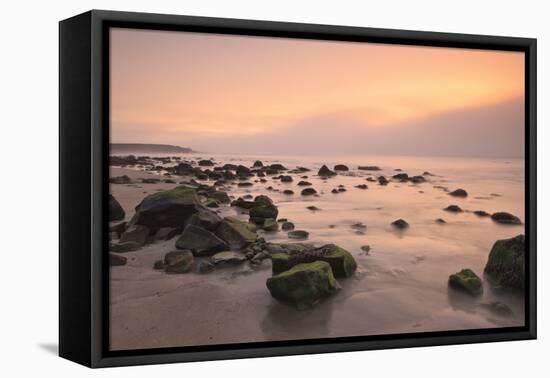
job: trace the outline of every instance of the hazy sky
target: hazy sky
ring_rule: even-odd
[[[210,152],[261,153],[310,153],[330,147],[331,153],[370,152],[375,146],[379,153],[401,153],[406,145],[414,154],[416,142],[426,146],[419,154],[446,154],[441,149],[448,143],[453,149],[452,155],[523,156],[523,129],[524,53],[391,45],[172,32],[113,29],[111,33],[111,119],[112,142],[168,143]],[[453,146],[453,138],[464,140],[465,148]],[[439,144],[437,151],[429,149],[434,144]],[[480,147],[472,150],[471,144]]]

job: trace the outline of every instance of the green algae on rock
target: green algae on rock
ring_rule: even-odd
[[[454,288],[462,290],[472,295],[477,295],[481,294],[483,290],[482,283],[479,277],[470,269],[464,269],[452,275],[449,278],[449,285]]]
[[[491,250],[484,270],[494,283],[507,287],[523,289],[525,282],[525,236],[522,234],[515,237],[496,241]]]

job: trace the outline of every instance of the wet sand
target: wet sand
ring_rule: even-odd
[[[233,267],[226,267],[204,275],[193,273],[171,275],[152,269],[153,263],[175,248],[173,239],[148,245],[137,251],[125,253],[128,264],[111,268],[111,344],[112,350],[247,342],[483,328],[523,325],[523,297],[520,293],[494,289],[484,280],[484,294],[477,298],[449,289],[447,283],[449,275],[468,266],[481,276],[493,241],[523,233],[523,226],[503,226],[470,213],[452,214],[440,210],[453,202],[468,210],[509,211],[523,219],[521,177],[502,175],[496,169],[491,179],[461,176],[461,172],[436,176],[425,184],[391,183],[385,187],[364,180],[370,174],[392,176],[396,164],[377,172],[344,173],[327,180],[315,177],[319,164],[312,162],[304,165],[314,170],[304,174],[322,196],[307,198],[298,195],[302,187],[295,186],[301,175],[292,175],[295,181],[287,184],[271,181],[248,188],[232,187],[228,194],[235,197],[247,194],[268,194],[279,208],[279,218],[289,218],[298,228],[311,232],[308,242],[316,244],[335,243],[352,252],[360,267],[352,278],[339,280],[342,290],[311,309],[299,311],[272,298],[264,283],[271,274],[270,260],[265,260],[259,268],[252,269],[248,263]],[[111,185],[111,190],[126,212],[127,220],[133,215],[135,206],[148,194],[178,186],[173,184],[149,184]],[[471,193],[467,199],[456,199],[433,186],[445,185],[452,189],[462,186]],[[151,173],[122,168],[112,168],[111,176],[154,177]],[[504,303],[512,310],[513,315],[503,316],[492,312],[487,305],[496,301]],[[405,218],[412,226],[404,231],[393,230],[389,223],[398,218]],[[268,241],[289,242],[284,232],[262,234]],[[220,215],[234,215],[248,219],[235,208],[222,205]],[[265,189],[270,185],[279,190],[289,187],[295,192],[294,197]],[[361,221],[368,226],[362,235],[350,226]],[[409,173],[420,174],[429,167],[422,163],[414,173],[410,167],[401,167]],[[340,184],[346,186],[347,192],[332,195],[330,190]],[[360,249],[361,245],[370,245],[372,249],[368,255]],[[353,188],[360,183],[368,183],[368,190]],[[448,223],[442,226],[433,221],[443,217]],[[309,205],[316,205],[320,211],[306,210]],[[498,190],[499,197],[490,196]],[[293,169],[289,162],[282,163]]]

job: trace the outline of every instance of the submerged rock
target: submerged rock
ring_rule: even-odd
[[[409,178],[408,174],[406,173],[400,173],[392,176],[393,179],[403,182],[407,181]]]
[[[121,220],[125,218],[125,213],[123,209],[119,203],[115,198],[115,197],[110,194],[109,195],[109,219],[110,221],[114,221]]]
[[[226,242],[214,234],[207,230],[198,226],[188,225],[176,242],[176,248],[191,250],[195,256],[210,256],[217,252],[228,249]]]
[[[425,177],[418,175],[419,176],[414,176],[409,178],[409,181],[416,184],[422,183],[426,182],[426,181]]]
[[[306,188],[301,191],[301,195],[305,196],[314,195],[318,192],[313,188]]]
[[[304,180],[300,181],[299,181],[297,185],[300,186],[309,186],[313,184],[307,181],[302,181]]]
[[[313,211],[317,211],[320,210],[318,207],[314,206],[307,206],[306,208],[309,210]]]
[[[163,267],[166,273],[172,273],[179,273],[177,274],[185,273],[190,271],[193,265],[194,261],[194,257],[192,252],[188,250],[184,250],[180,251],[173,251],[169,252],[164,256]]]
[[[440,218],[438,218],[434,221],[437,223],[441,224],[445,224],[447,223],[444,219]]]
[[[250,209],[249,213],[250,217],[250,221],[257,224],[263,224],[265,220],[271,218],[276,219],[278,215],[278,208],[274,205],[271,204],[267,205],[263,205],[257,206],[251,209]]]
[[[474,214],[480,217],[488,217],[491,215],[485,211],[481,210],[478,210],[473,212]]]
[[[292,182],[293,180],[292,176],[286,175],[282,175],[280,178],[281,182]]]
[[[337,291],[339,286],[328,263],[321,261],[299,264],[286,271],[267,279],[266,285],[272,296],[277,299],[283,301],[288,302],[300,309],[310,307],[323,298],[329,296]]]
[[[448,195],[456,197],[460,197],[464,198],[468,196],[468,193],[463,189],[460,188],[448,193]]]
[[[479,277],[470,269],[464,269],[452,275],[449,278],[449,285],[454,288],[464,291],[471,295],[477,295],[481,294],[483,290],[482,283]]]
[[[336,165],[334,167],[335,172],[336,171],[349,171],[349,169],[346,165],[340,164]]]
[[[281,228],[283,229],[281,230],[288,231],[293,230],[295,227],[295,225],[291,222],[283,222]]]
[[[329,176],[333,176],[337,174],[335,172],[330,170],[326,165],[324,165],[319,169],[318,174],[318,176],[322,176],[326,177]]]
[[[271,218],[267,218],[269,219],[265,219],[263,224],[261,227],[263,230],[268,231],[278,231],[279,227],[279,226],[276,220]]]
[[[497,284],[507,287],[522,289],[524,288],[525,274],[525,235],[519,235],[509,239],[497,240],[490,251],[488,261],[484,270],[486,274],[490,276],[493,281]]]
[[[445,211],[458,213],[459,212],[463,212],[463,211],[459,206],[455,205],[450,205],[444,209]]]
[[[504,224],[519,225],[521,224],[521,220],[518,217],[506,212],[496,212],[491,215],[492,220],[498,223]]]
[[[365,184],[361,184],[357,185],[354,187],[365,190],[366,189],[368,189],[368,186]],[[339,188],[342,189],[344,188]]]
[[[152,194],[147,196],[136,208],[136,213],[133,219],[134,224],[144,225],[152,229],[157,229],[163,227],[183,227],[188,219],[202,207],[199,201],[194,188],[183,186],[179,186],[173,189]]]
[[[380,167],[376,166],[358,166],[358,170],[373,171],[380,171],[381,169]]]
[[[401,230],[405,229],[409,227],[409,225],[406,221],[402,219],[399,219],[394,221],[390,224],[396,228]]]
[[[309,235],[310,234],[306,231],[302,230],[296,230],[288,232],[288,237],[292,239],[307,239]]]
[[[288,195],[293,195],[294,193],[293,191],[289,189],[285,189],[283,192],[283,194]]]
[[[383,185],[384,186],[388,184],[389,182],[385,176],[379,176],[377,180],[378,180],[379,184],[379,185]]]

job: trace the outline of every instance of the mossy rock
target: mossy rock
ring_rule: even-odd
[[[309,234],[307,231],[303,230],[295,230],[288,232],[288,234],[287,234],[290,239],[307,239],[309,235]]]
[[[154,230],[163,227],[179,227],[184,226],[187,220],[194,214],[199,211],[200,206],[199,201],[194,188],[183,186],[179,186],[174,189],[155,193],[147,196],[136,208],[136,214],[134,218],[134,223],[147,226]]]
[[[520,289],[524,289],[525,279],[525,235],[519,235],[509,239],[497,240],[490,251],[488,261],[484,270],[494,283],[507,287]]]
[[[257,236],[252,225],[246,222],[243,222],[233,217],[226,217],[219,225],[215,233],[228,244],[231,248],[240,249],[257,240]]]
[[[243,262],[246,260],[246,256],[241,253],[236,252],[232,251],[223,251],[225,252],[221,252],[214,254],[211,258],[211,262],[214,264],[235,264]]]
[[[316,262],[299,264],[286,271],[267,279],[266,285],[272,296],[277,299],[291,304],[295,306],[299,309],[310,307],[323,298],[330,296],[338,290],[339,286],[328,263],[321,261],[314,261]]]
[[[449,278],[449,285],[454,288],[464,291],[471,295],[479,295],[483,292],[483,288],[482,283],[479,277],[470,269],[464,269],[452,275]]]
[[[182,251],[172,251],[167,253],[164,257],[163,265],[165,272],[170,273],[178,273],[176,274],[186,273],[190,271],[193,265],[194,259],[192,252],[188,250],[184,250]]]
[[[217,252],[229,249],[227,243],[214,234],[207,230],[198,226],[188,225],[176,242],[176,248],[181,249],[187,249],[192,251],[195,256],[210,256]]]
[[[272,232],[274,231],[278,231],[279,227],[279,226],[276,220],[272,218],[267,218],[269,219],[265,219],[263,224],[262,227],[263,230]]]
[[[285,221],[284,223],[283,221],[281,228],[285,231],[290,231],[294,229],[295,227],[295,225],[291,222]]]
[[[190,217],[187,222],[188,225],[193,225],[201,227],[211,231],[216,229],[222,221],[222,219],[219,215],[214,212],[204,208],[202,208]]]
[[[269,218],[276,219],[278,215],[278,210],[276,206],[272,205],[260,205],[250,209],[249,213],[251,221],[258,224],[263,224],[264,220]]]
[[[333,273],[336,277],[348,277],[352,275],[357,268],[357,263],[351,254],[343,248],[333,244],[328,244],[318,248],[312,248],[285,252],[281,252],[272,254],[272,271],[274,275],[279,274],[289,269],[298,264],[316,261],[322,261],[326,262],[331,266]]]
[[[109,219],[110,221],[114,221],[121,220],[125,218],[125,213],[119,202],[115,199],[115,197],[110,194],[109,195]]]

